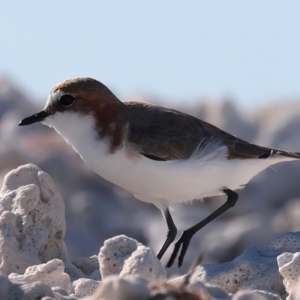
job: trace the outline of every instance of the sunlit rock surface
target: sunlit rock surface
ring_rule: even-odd
[[[10,172],[5,176],[2,188],[0,192],[0,271],[6,274],[13,272],[20,274],[24,272],[27,267],[46,262],[54,258],[58,258],[67,261],[67,252],[64,240],[66,225],[65,220],[64,203],[50,176],[34,165],[30,164],[20,167]]]

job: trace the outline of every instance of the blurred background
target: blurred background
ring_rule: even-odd
[[[75,153],[54,131],[39,124],[21,128],[17,126],[19,120],[41,110],[53,85],[67,78],[86,76],[93,77],[103,82],[123,101],[143,101],[176,108],[208,121],[237,136],[257,144],[300,152],[300,1],[157,1],[57,1],[14,0],[0,2],[0,184],[9,170],[25,163],[35,163],[50,175],[61,191],[66,205],[67,230],[66,239],[70,258],[97,254],[105,239],[118,234],[125,234],[151,246],[156,252],[164,240],[166,227],[160,213],[155,207],[136,200],[129,194],[105,181],[88,169]],[[222,262],[232,259],[249,247],[268,241],[281,232],[300,230],[300,162],[292,162],[275,166],[256,176],[240,194],[240,199],[235,208],[210,224],[194,237],[182,269],[173,268],[173,272],[184,273],[198,254],[203,253],[203,262]],[[203,219],[226,200],[220,196],[204,203],[196,202],[190,205],[175,205],[172,213],[180,231]],[[167,261],[170,251],[162,260]]]

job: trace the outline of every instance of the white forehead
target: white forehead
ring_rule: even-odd
[[[60,97],[66,93],[61,90],[57,90],[55,91],[51,91],[47,99],[45,106],[45,108],[49,106],[52,103],[56,101],[59,101],[57,100],[61,98]]]

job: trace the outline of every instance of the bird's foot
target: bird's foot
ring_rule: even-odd
[[[176,241],[174,249],[170,259],[167,264],[166,267],[168,268],[172,266],[177,256],[180,249],[181,248],[180,254],[178,258],[178,267],[181,267],[186,253],[191,239],[193,235],[193,233],[187,230],[188,231],[184,231],[178,240]]]

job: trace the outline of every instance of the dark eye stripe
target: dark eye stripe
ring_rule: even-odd
[[[68,94],[65,94],[61,96],[59,100],[62,106],[64,107],[68,107],[70,106],[74,103],[75,99],[74,97]]]

